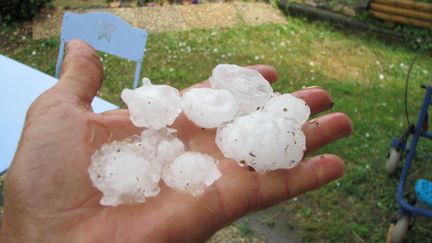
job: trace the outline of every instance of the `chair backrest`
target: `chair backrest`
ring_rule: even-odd
[[[69,41],[73,39],[80,39],[86,42],[92,46],[97,50],[131,60],[136,62],[135,76],[133,86],[137,86],[143,60],[147,37],[147,32],[141,29],[135,28],[122,19],[112,14],[98,12],[92,13],[78,14],[65,12],[63,19],[61,34],[61,40],[56,68],[56,76],[58,79],[63,58],[65,45]]]

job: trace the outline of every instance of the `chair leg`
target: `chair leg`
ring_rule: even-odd
[[[55,76],[58,80],[60,73],[60,71],[63,59],[64,51],[65,47],[65,43],[62,41],[61,41],[59,50],[57,62],[56,67],[56,71]]]
[[[138,85],[138,82],[140,75],[141,70],[142,62],[137,62],[136,65],[135,78],[134,76],[133,88],[136,89]]]

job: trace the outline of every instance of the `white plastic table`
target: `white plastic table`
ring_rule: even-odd
[[[4,56],[0,55],[0,174],[7,169],[12,161],[21,133],[24,123],[26,112],[31,103],[43,92],[54,85],[57,81],[57,79],[30,67]],[[108,110],[116,109],[118,107],[100,98],[96,97],[93,101],[92,106],[94,111],[99,113]]]

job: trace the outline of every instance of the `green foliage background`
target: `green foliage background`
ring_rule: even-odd
[[[20,21],[31,19],[43,8],[46,4],[51,2],[51,0],[0,0],[0,22],[5,22]]]

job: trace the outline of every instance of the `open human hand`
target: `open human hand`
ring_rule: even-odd
[[[215,130],[197,128],[181,114],[173,126],[178,130],[178,136],[190,149],[209,154],[221,160],[218,166],[223,175],[198,198],[186,193],[175,191],[163,185],[159,196],[148,198],[141,204],[130,204],[113,207],[100,206],[99,201],[102,195],[92,184],[87,171],[90,165],[93,152],[112,139],[123,139],[141,131],[130,122],[128,111],[121,109],[98,114],[92,112],[90,104],[97,92],[103,79],[102,66],[96,52],[82,41],[71,41],[68,45],[59,83],[35,100],[29,109],[21,139],[13,162],[6,179],[4,217],[0,233],[0,242],[198,242],[206,240],[219,229],[249,212],[265,208],[321,186],[341,176],[344,171],[343,161],[336,155],[327,154],[306,158],[297,166],[289,170],[277,170],[260,175],[246,167],[242,167],[232,160],[224,158],[214,142]],[[307,141],[307,154],[340,138],[350,135],[352,131],[351,121],[345,114],[331,112],[305,124],[303,128]],[[292,94],[307,101],[313,115],[328,109],[333,105],[330,95],[319,87],[302,89]],[[277,73],[273,68],[263,65],[249,67],[256,69],[270,82],[276,81]],[[208,82],[203,82],[194,86],[208,86]]]

